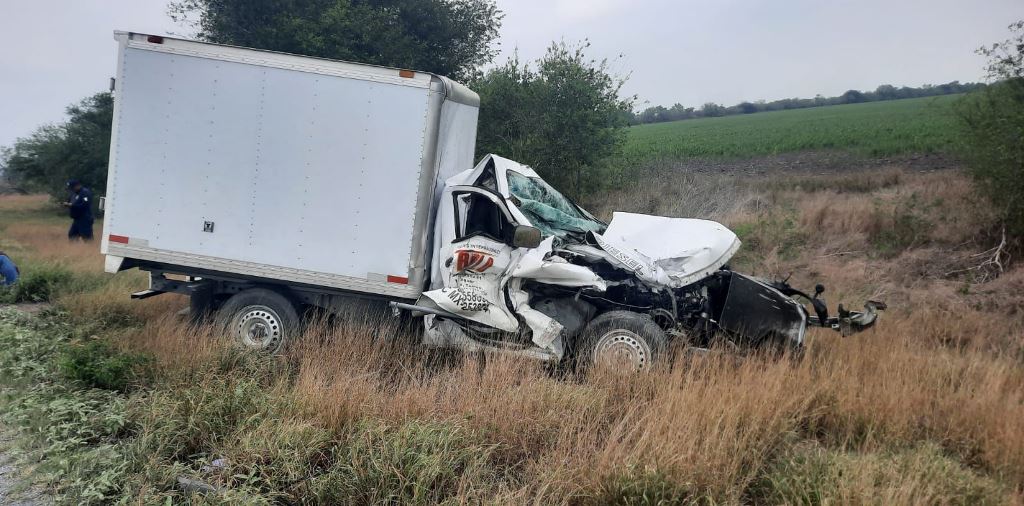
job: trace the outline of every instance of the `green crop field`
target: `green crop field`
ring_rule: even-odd
[[[955,120],[952,107],[961,95],[945,96],[843,105],[641,125],[630,128],[624,154],[627,160],[634,163],[657,159],[716,158],[740,158],[809,150],[845,150],[868,156],[885,156],[912,153],[932,153],[949,151],[955,139]]]

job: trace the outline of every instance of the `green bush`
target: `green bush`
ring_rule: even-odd
[[[610,158],[621,153],[625,140],[628,113],[633,103],[633,97],[619,97],[625,80],[612,74],[611,64],[606,60],[599,61],[588,58],[585,53],[588,43],[577,46],[564,43],[552,43],[544,56],[533,64],[522,64],[515,55],[503,65],[491,69],[469,85],[481,96],[480,120],[477,141],[477,160],[490,152],[531,166],[561,192],[578,198],[588,191],[602,187]]]
[[[1009,27],[1016,32],[1015,38],[978,51],[990,58],[989,73],[991,78],[1000,81],[984,90],[971,94],[958,104],[957,111],[962,131],[961,151],[984,196],[990,199],[1002,216],[1009,234],[1019,237],[1024,236],[1024,20]]]
[[[113,95],[107,92],[100,92],[86,98],[79,103],[67,107],[68,120],[60,125],[48,124],[40,127],[28,137],[20,138],[10,147],[0,152],[0,166],[5,166],[5,175],[17,184],[35,191],[45,191],[57,200],[62,201],[67,198],[66,181],[72,178],[80,178],[99,195],[104,193],[107,172],[113,110]]]
[[[106,341],[92,340],[80,345],[67,347],[62,353],[59,362],[59,368],[65,377],[81,382],[91,387],[119,391],[127,391],[131,386],[136,385],[148,376],[147,367],[151,363],[151,358],[141,355],[124,353],[117,350]]]
[[[901,198],[891,207],[878,201],[874,202],[873,221],[878,225],[869,230],[868,239],[877,250],[884,255],[894,256],[912,247],[927,242],[929,233],[934,226],[928,217],[933,206],[923,202],[916,193],[912,193],[908,198]]]
[[[41,302],[51,301],[60,291],[69,285],[72,279],[71,271],[59,266],[41,266],[41,267],[23,270],[22,275],[16,283],[0,293],[0,302],[10,303]]]

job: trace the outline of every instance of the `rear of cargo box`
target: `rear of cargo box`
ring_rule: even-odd
[[[405,298],[417,297],[425,282],[433,199],[439,179],[472,166],[477,106],[473,92],[430,74],[118,32],[119,54],[112,143],[102,249],[110,272],[141,262],[188,269]]]

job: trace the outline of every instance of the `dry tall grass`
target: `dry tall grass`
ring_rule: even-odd
[[[826,501],[872,503],[898,498],[900,503],[958,502],[962,495],[981,493],[984,499],[1019,503],[1024,482],[1024,370],[1016,359],[982,351],[937,347],[930,334],[956,322],[952,315],[929,322],[890,320],[881,329],[847,339],[817,331],[803,360],[778,360],[756,356],[738,360],[730,355],[682,356],[660,370],[638,377],[599,373],[582,380],[554,377],[537,364],[502,356],[462,357],[423,350],[393,338],[372,318],[339,326],[316,326],[280,360],[292,364],[293,373],[272,388],[292,406],[280,414],[293,424],[311,424],[342,440],[367,419],[396,428],[411,421],[450,424],[476,434],[476,444],[490,451],[489,463],[503,472],[493,481],[476,483],[470,497],[482,494],[504,503],[604,502],[631,493],[622,489],[644,483],[666,500],[708,500],[727,503],[758,502],[766,470],[802,464],[807,456],[791,453],[809,443],[852,459],[895,468],[878,471],[883,477],[846,476]],[[132,347],[156,354],[168,377],[194,384],[212,381],[220,345],[205,331],[184,332],[162,320],[135,335]],[[813,472],[829,473],[842,463],[825,460]],[[904,481],[901,465],[911,472],[928,472]],[[236,459],[258,458],[259,448],[246,455],[234,454]],[[966,481],[949,483],[952,475],[969,477]],[[936,451],[917,451],[935,444]]]
[[[385,314],[356,310],[337,321],[318,320],[267,372],[237,365],[243,362],[210,328],[188,329],[169,315],[182,299],[129,310],[119,284],[64,300],[76,312],[130,311],[146,324],[118,335],[120,346],[157,357],[156,393],[137,399],[144,452],[153,468],[140,490],[160,489],[160,473],[195,464],[193,455],[228,456],[231,471],[206,478],[221,485],[239,484],[237,473],[260,476],[267,498],[329,502],[398,500],[522,504],[674,503],[923,504],[1024,503],[1024,289],[1024,269],[1016,268],[985,284],[947,272],[974,253],[989,248],[986,207],[975,202],[966,181],[954,172],[913,173],[887,168],[859,175],[793,176],[768,181],[726,177],[697,192],[660,190],[693,180],[667,181],[643,194],[608,198],[618,209],[674,215],[708,212],[738,230],[746,245],[738,267],[765,274],[794,272],[793,283],[806,287],[823,280],[832,306],[880,296],[891,305],[876,329],[846,338],[824,330],[812,330],[805,356],[798,360],[715,352],[704,355],[681,354],[649,375],[625,376],[601,370],[585,378],[561,377],[537,363],[500,356],[465,356],[419,348]],[[38,248],[56,257],[79,254],[42,241]],[[383,496],[393,484],[416,484],[407,495]],[[93,261],[84,256],[69,263],[83,269]],[[251,400],[265,394],[271,405]],[[168,440],[189,450],[166,448]],[[258,376],[256,388],[245,381]]]
[[[44,209],[49,201],[49,197],[45,195],[2,194],[0,197],[0,212],[7,212],[16,211],[20,212],[29,211],[36,211]]]
[[[58,263],[74,271],[82,273],[98,273],[103,271],[103,258],[99,253],[99,242],[68,241],[67,236],[68,224],[44,224],[30,221],[10,224],[3,231],[5,241],[15,242],[19,250],[23,250],[27,260]],[[97,237],[101,224],[97,223]]]

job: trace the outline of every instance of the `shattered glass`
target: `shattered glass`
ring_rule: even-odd
[[[561,238],[571,233],[604,232],[606,225],[579,208],[540,178],[531,178],[509,170],[507,174],[510,193],[514,199],[517,206],[529,219],[532,225],[540,230],[544,236],[553,236]]]

